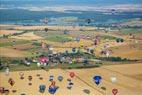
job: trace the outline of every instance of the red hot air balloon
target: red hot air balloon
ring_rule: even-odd
[[[112,93],[115,95],[118,93],[118,89],[112,89]]]
[[[74,72],[70,72],[70,77],[73,78],[74,78],[75,74]]]

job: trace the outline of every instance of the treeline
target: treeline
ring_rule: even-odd
[[[104,61],[112,61],[116,62],[125,61],[134,61],[126,58],[116,57],[100,57],[97,59]]]

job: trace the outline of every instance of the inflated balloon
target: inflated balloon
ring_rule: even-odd
[[[44,85],[40,85],[39,87],[39,91],[40,93],[44,93],[46,88],[46,86]]]
[[[97,85],[99,85],[102,79],[102,77],[100,76],[95,76],[94,75],[93,80]]]
[[[31,81],[32,80],[32,76],[28,76],[28,80]]]
[[[48,92],[51,94],[55,94],[58,88],[59,87],[54,86],[50,85],[52,86],[49,86]]]
[[[74,72],[70,72],[70,77],[73,78],[75,77],[75,73]]]
[[[71,89],[73,85],[74,84],[70,81],[67,86],[68,89]]]
[[[63,76],[58,76],[58,80],[61,82],[63,80]]]
[[[8,67],[7,67],[5,71],[5,73],[8,77],[10,71]]]
[[[90,94],[90,90],[88,89],[84,89],[83,92],[89,95]]]
[[[19,72],[20,78],[20,79],[24,79],[24,73],[23,72]]]
[[[117,95],[118,91],[118,89],[112,89],[112,93],[115,95]]]
[[[15,82],[11,77],[8,81],[8,82],[12,87],[15,83]]]
[[[50,74],[49,81],[53,81],[54,77],[55,76],[51,75]]]
[[[117,82],[117,78],[115,76],[111,76],[113,77],[110,77],[111,82],[113,83]]]
[[[56,82],[55,81],[51,81],[51,85],[54,86],[55,86]]]
[[[70,89],[72,88],[72,85],[68,85],[67,88]]]

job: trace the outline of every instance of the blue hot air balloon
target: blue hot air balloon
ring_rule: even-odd
[[[46,86],[44,85],[40,85],[39,88],[39,92],[44,93],[46,88]]]
[[[100,76],[95,76],[94,75],[93,80],[97,85],[99,85],[102,79],[102,77]]]
[[[55,94],[58,88],[59,87],[53,86],[49,86],[48,92],[51,94]]]

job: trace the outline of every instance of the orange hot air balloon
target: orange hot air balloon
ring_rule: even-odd
[[[52,81],[51,85],[54,86],[55,86],[56,82],[54,81]]]

